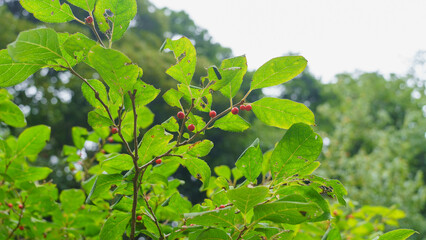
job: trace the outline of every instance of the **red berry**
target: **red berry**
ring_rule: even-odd
[[[185,115],[182,111],[178,112],[177,115],[178,119],[184,119]]]
[[[85,18],[86,25],[87,24],[92,24],[93,22],[93,17],[91,16],[89,16]]]
[[[193,131],[195,130],[195,126],[193,124],[189,124],[188,126],[188,130],[192,132]]]
[[[220,205],[220,208],[225,208],[227,206],[223,205]]]
[[[111,133],[114,134],[118,133],[118,128],[114,127],[112,128],[111,129]]]
[[[215,114],[217,113],[213,110],[209,112],[209,116],[212,118],[216,117],[217,114]]]
[[[246,109],[245,105],[240,105],[240,110],[245,111],[243,110],[247,110]]]
[[[252,106],[249,104],[250,105],[246,105],[245,108],[246,111],[251,111],[252,110]]]
[[[23,209],[25,207],[21,204],[20,204],[17,206],[21,209]]]
[[[142,216],[140,215],[138,215],[137,218],[138,221],[141,221],[142,220]]]
[[[233,112],[231,113],[235,115],[238,114],[239,110],[237,107],[233,107],[235,108],[232,108],[231,112]]]
[[[8,203],[8,207],[11,208],[13,207],[13,204],[12,203]]]
[[[114,140],[112,137],[110,137],[106,140],[108,140],[108,142],[112,143]]]
[[[19,226],[20,231],[21,230],[24,230],[24,226],[20,225],[22,226]]]
[[[158,164],[161,164],[162,163],[162,159],[160,158],[155,161],[157,165]]]
[[[107,152],[103,149],[101,149],[100,152],[104,154]]]
[[[334,210],[333,213],[334,216],[338,216],[338,211],[336,210]]]
[[[80,209],[84,210],[86,208],[85,205],[81,205]]]

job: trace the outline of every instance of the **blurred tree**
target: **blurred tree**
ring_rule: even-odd
[[[337,83],[324,86],[323,90],[326,101],[317,107],[320,118],[319,126],[322,130],[327,129],[321,134],[326,140],[326,147],[321,161],[323,166],[319,169],[328,176],[340,179],[348,189],[349,197],[363,205],[381,205],[390,206],[395,204],[406,211],[408,218],[403,221],[405,226],[426,233],[426,220],[424,216],[426,208],[426,188],[424,181],[426,144],[425,137],[426,122],[424,109],[425,103],[425,86],[417,82],[412,78],[402,78],[392,75],[388,80],[376,73],[366,73],[356,77],[348,74],[337,75]]]

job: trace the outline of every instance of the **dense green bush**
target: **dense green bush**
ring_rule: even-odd
[[[332,180],[312,174],[320,165],[317,159],[322,149],[322,139],[309,125],[315,125],[314,114],[303,104],[284,99],[265,97],[249,103],[246,99],[254,90],[281,84],[290,80],[302,72],[308,63],[302,56],[288,56],[271,59],[254,73],[250,83],[250,88],[238,101],[234,99],[240,89],[247,67],[246,58],[242,56],[224,59],[219,67],[210,66],[199,84],[193,81],[197,58],[195,49],[189,38],[167,39],[161,49],[173,53],[176,63],[165,72],[179,82],[176,87],[168,89],[162,96],[166,103],[177,110],[177,115],[166,118],[163,123],[151,127],[155,114],[146,106],[159,95],[160,90],[142,81],[143,70],[121,52],[111,49],[112,43],[122,37],[136,13],[136,1],[68,0],[72,4],[89,14],[84,21],[74,16],[69,4],[48,0],[27,0],[20,3],[39,20],[54,23],[76,21],[90,28],[97,38],[97,42],[80,33],[61,33],[49,28],[40,28],[21,32],[16,40],[0,52],[0,87],[9,87],[22,82],[43,67],[68,72],[82,80],[81,93],[94,109],[88,113],[88,123],[92,130],[76,126],[71,129],[73,145],[65,145],[62,150],[72,172],[82,188],[59,191],[53,183],[43,181],[51,172],[51,168],[30,166],[50,139],[51,129],[44,125],[28,127],[17,137],[10,136],[0,140],[0,223],[0,237],[6,239],[16,238],[37,239],[120,239],[125,236],[134,239],[138,236],[147,236],[154,239],[319,239],[341,239],[341,234],[350,238],[405,239],[413,234],[414,230],[402,229],[383,234],[385,224],[395,225],[404,214],[396,209],[365,207],[348,216],[346,222],[342,220],[343,210],[335,210],[333,219],[327,199],[335,199],[344,206],[346,190],[338,180]],[[210,167],[203,159],[213,147],[212,141],[203,138],[205,132],[215,128],[225,131],[243,132],[252,126],[238,114],[241,110],[251,112],[266,125],[288,130],[274,148],[263,154],[257,138],[237,159],[235,168],[221,166],[214,168],[216,176],[211,176]],[[178,187],[186,183],[172,177],[180,165],[186,168],[195,181],[202,181],[201,191],[206,191],[208,197],[202,203],[194,205],[179,193]],[[17,128],[26,127],[24,114],[12,101],[12,96],[4,88],[0,92],[0,119],[6,124]],[[83,63],[94,69],[102,80],[91,79],[76,71],[74,67]],[[216,113],[212,107],[213,98],[219,93],[229,99],[229,106]],[[107,39],[106,45],[99,35],[97,26]]]

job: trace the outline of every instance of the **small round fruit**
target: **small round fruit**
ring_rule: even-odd
[[[339,215],[337,210],[334,210],[333,213],[334,216],[338,216]]]
[[[216,111],[213,110],[209,112],[209,116],[212,118],[216,117],[217,114]]]
[[[245,105],[240,105],[240,110],[245,111],[243,110],[247,110],[246,109]]]
[[[13,204],[11,203],[9,203],[7,204],[9,208],[12,208],[13,206]]]
[[[20,231],[21,230],[24,230],[24,226],[20,225],[22,226],[19,226]]]
[[[231,112],[233,112],[231,113],[235,115],[238,114],[239,110],[237,107],[233,107],[235,108],[232,108]]]
[[[84,210],[86,208],[85,205],[81,205],[80,209]]]
[[[142,220],[142,216],[140,215],[138,215],[137,218],[138,221],[141,221]]]
[[[19,209],[23,209],[25,207],[21,204],[19,204],[18,207]]]
[[[252,110],[252,106],[249,104],[250,105],[246,105],[245,108],[246,111],[251,111]]]
[[[182,111],[178,112],[177,115],[178,119],[184,119],[185,115]]]
[[[160,158],[155,161],[157,165],[158,164],[161,164],[162,163],[162,159]]]
[[[108,140],[108,142],[112,143],[114,140],[112,137],[110,137],[106,140]]]
[[[91,16],[89,16],[85,18],[86,25],[87,24],[92,24],[93,22],[93,17]]]
[[[100,152],[104,154],[107,152],[103,149],[101,149]]]
[[[114,134],[118,133],[118,128],[114,127],[112,128],[111,129],[111,133]]]
[[[188,130],[191,131],[191,132],[195,130],[195,128],[194,124],[189,124],[188,126]]]
[[[220,205],[221,210],[222,209],[226,207],[225,205]]]

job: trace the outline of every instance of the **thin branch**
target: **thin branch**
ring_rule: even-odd
[[[113,125],[115,125],[115,122],[113,117],[112,116],[108,107],[103,101],[100,97],[99,92],[89,83],[87,79],[86,79],[80,75],[71,67],[63,67],[68,70],[74,75],[79,78],[83,81],[92,89],[95,94],[95,98],[101,103],[107,112],[111,121],[113,122]]]
[[[145,201],[150,213],[151,213],[153,219],[156,225],[159,232],[160,238],[158,239],[163,240],[164,238],[164,236],[162,232],[161,227],[160,227],[157,219],[154,212],[153,211],[150,205],[149,204],[149,203],[145,196],[143,198]]]
[[[131,156],[134,161],[135,157],[135,156],[130,148],[130,146],[126,140],[125,140],[123,135],[122,134],[122,112],[123,106],[120,106],[118,110],[118,118],[119,122],[118,127],[118,134],[121,139],[123,142],[129,155]],[[137,163],[136,166],[137,168]]]
[[[179,144],[181,139],[181,137],[183,133],[185,125],[185,123],[187,120],[189,115],[194,107],[194,104],[195,100],[196,99],[192,98],[192,103],[190,107],[184,117],[182,121],[179,134],[177,139],[177,143]]]
[[[246,225],[244,225],[244,227],[240,232],[239,237],[238,235],[237,240],[242,239],[242,237],[243,237],[246,230],[248,229]]]
[[[137,120],[138,116],[137,114],[135,101],[136,95],[137,90],[135,89],[132,95],[129,90],[129,94],[131,99],[133,109],[134,121],[134,146],[135,156],[134,160],[135,164],[135,167],[137,167],[137,162],[139,158],[138,151],[138,133]]]
[[[92,24],[88,24],[94,33],[98,41],[102,46],[103,47],[105,48],[105,46],[98,33],[94,24],[94,22],[90,23]]]
[[[23,212],[25,207],[25,203],[27,199],[27,196],[23,202],[21,196],[19,196],[21,200],[22,204],[24,207],[20,209],[19,217],[18,222],[16,226],[9,235],[7,239],[10,239],[19,227],[21,225],[21,221],[23,216]]]
[[[138,190],[139,190],[137,186],[138,184],[138,179],[140,171],[136,168],[135,169],[135,175],[133,179],[133,188],[134,186],[133,193],[132,214],[131,224],[131,228],[130,239],[133,240],[135,239],[136,219],[136,212],[138,196]]]

